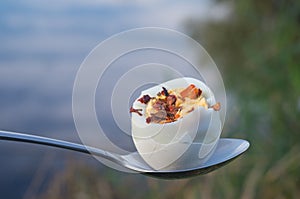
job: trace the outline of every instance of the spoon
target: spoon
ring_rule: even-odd
[[[125,155],[122,155],[110,152],[104,150],[75,143],[54,139],[38,136],[32,135],[13,132],[0,131],[0,140],[5,140],[38,144],[61,148],[84,153],[98,156],[104,158],[133,171],[149,176],[158,178],[169,179],[174,179],[185,178],[205,174],[215,170],[227,164],[242,154],[247,150],[250,145],[248,141],[244,140],[238,139],[221,138],[218,143],[214,152],[210,158],[206,162],[202,164],[197,164],[197,158],[190,159],[183,164],[181,168],[172,169],[164,170],[154,170],[146,164],[140,155],[136,152],[129,153]]]

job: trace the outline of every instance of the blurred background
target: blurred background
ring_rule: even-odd
[[[251,144],[249,151],[244,155],[225,167],[210,174],[189,179],[174,181],[159,180],[134,174],[122,173],[104,166],[90,156],[52,148],[21,143],[0,141],[0,198],[192,198],[297,198],[300,194],[300,70],[300,1],[269,0],[265,1],[226,1],[190,0],[184,1],[172,0],[158,1],[132,0],[128,1],[116,0],[83,0],[49,1],[27,0],[22,1],[1,0],[0,7],[0,129],[27,133],[71,141],[80,142],[72,119],[72,90],[77,70],[84,59],[97,44],[114,34],[133,28],[148,26],[154,26],[178,30],[192,37],[202,44],[215,61],[222,74],[228,97],[227,115],[222,137],[235,137],[249,140]]]

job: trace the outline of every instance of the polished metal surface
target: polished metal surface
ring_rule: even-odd
[[[205,174],[215,170],[227,164],[242,154],[248,149],[250,145],[248,141],[237,139],[221,138],[218,143],[214,152],[212,155],[205,163],[199,164],[197,158],[192,157],[185,160],[174,169],[167,168],[163,170],[154,170],[148,166],[137,152],[130,153],[125,155],[121,155],[114,153],[109,152],[102,149],[95,148],[75,143],[54,139],[38,136],[26,134],[11,132],[4,131],[0,131],[0,140],[23,142],[38,144],[61,148],[79,152],[88,154],[92,154],[106,159],[111,161],[121,166],[136,172],[149,176],[159,178],[168,179],[172,179],[185,178]]]

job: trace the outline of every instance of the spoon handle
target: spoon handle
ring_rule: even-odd
[[[117,163],[119,162],[119,158],[115,155],[112,153],[99,149],[93,147],[85,146],[81,144],[74,143],[55,139],[44,137],[32,135],[13,132],[3,131],[0,130],[0,140],[4,140],[22,142],[32,143],[37,144],[51,146],[70,150],[88,154],[92,154],[112,161]]]

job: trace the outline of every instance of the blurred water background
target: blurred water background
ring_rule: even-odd
[[[200,0],[176,1],[112,0],[86,1],[82,0],[52,1],[43,1],[33,0],[15,1],[1,0],[0,8],[0,129],[28,133],[79,142],[72,116],[72,90],[77,70],[84,59],[97,44],[112,35],[133,28],[148,26],[155,26],[175,29],[191,36],[202,44],[215,61],[223,76],[228,98],[227,117],[222,137],[235,137],[249,140],[252,146],[246,154],[229,165],[208,175],[179,181],[164,181],[137,175],[118,172],[104,166],[89,156],[52,148],[0,141],[0,198],[295,198],[300,195],[300,157],[299,153],[300,123],[300,4],[295,1],[270,0],[266,1],[216,1]]]

